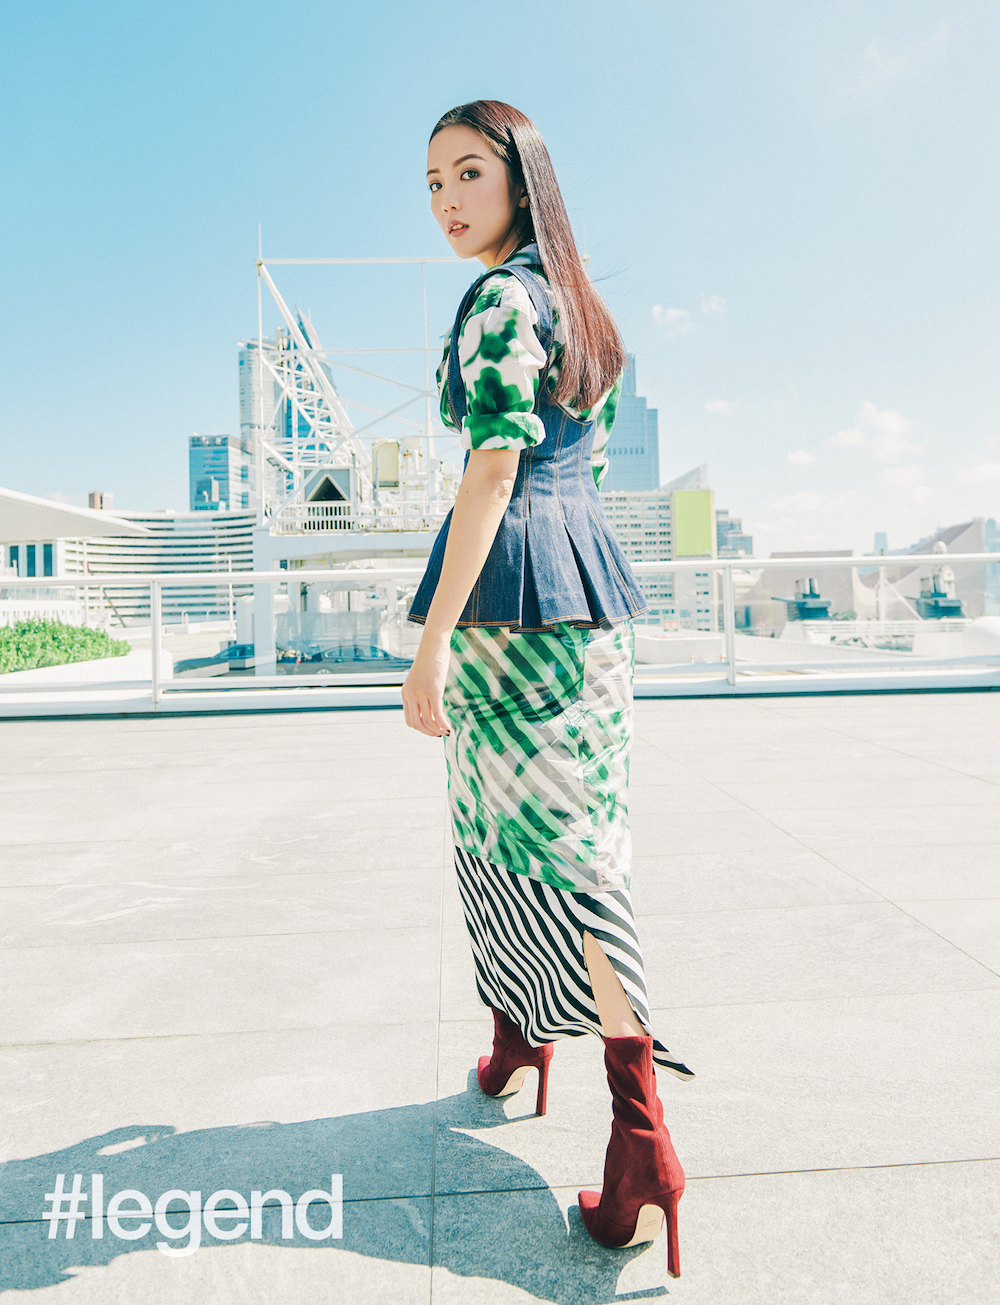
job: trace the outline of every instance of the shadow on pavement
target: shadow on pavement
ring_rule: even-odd
[[[158,1242],[182,1248],[191,1242],[188,1234],[171,1240],[155,1224],[137,1240],[122,1240],[105,1225],[102,1239],[94,1238],[88,1200],[79,1206],[87,1217],[77,1222],[71,1240],[64,1221],[51,1239],[46,1194],[55,1191],[56,1175],[65,1174],[65,1190],[82,1174],[81,1191],[90,1194],[93,1174],[103,1174],[104,1209],[114,1194],[128,1188],[144,1194],[152,1205],[169,1189],[201,1193],[202,1203],[221,1188],[237,1192],[249,1203],[251,1191],[285,1190],[295,1202],[306,1190],[329,1190],[331,1174],[343,1174],[343,1238],[312,1241],[294,1225],[292,1238],[284,1239],[280,1204],[264,1205],[259,1241],[290,1249],[348,1250],[376,1259],[427,1265],[431,1256],[432,1137],[437,1123],[434,1183],[433,1262],[456,1275],[499,1280],[556,1305],[591,1305],[667,1294],[665,1287],[615,1297],[618,1276],[629,1261],[648,1247],[609,1251],[591,1240],[572,1206],[567,1225],[557,1201],[538,1172],[518,1158],[463,1131],[495,1128],[508,1122],[501,1100],[485,1097],[476,1089],[473,1071],[468,1092],[423,1104],[286,1124],[265,1122],[176,1133],[170,1125],[135,1125],[116,1129],[62,1150],[0,1165],[0,1232],[3,1242],[0,1290],[27,1290],[69,1281],[75,1266],[102,1266],[131,1251],[153,1251]],[[188,1223],[188,1209],[179,1200],[168,1207],[169,1224],[180,1230]],[[330,1223],[329,1205],[310,1207],[309,1226],[320,1230]],[[251,1240],[251,1228],[233,1241],[218,1241],[202,1228],[201,1247]],[[127,1232],[153,1220],[133,1218],[122,1223]],[[223,1232],[234,1228],[240,1220],[220,1222]]]

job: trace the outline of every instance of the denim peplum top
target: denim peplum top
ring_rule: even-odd
[[[597,420],[576,419],[553,401],[545,377],[552,360],[555,323],[550,289],[544,279],[522,264],[508,262],[480,276],[462,299],[452,331],[447,370],[447,408],[453,423],[461,427],[469,407],[459,359],[459,337],[467,312],[484,282],[500,272],[517,279],[523,286],[539,319],[534,332],[547,360],[539,378],[533,411],[545,432],[538,442],[521,450],[513,492],[487,558],[457,624],[460,628],[510,626],[516,631],[540,630],[564,622],[589,628],[614,624],[642,614],[649,606],[603,511],[591,465]],[[408,620],[423,624],[438,582],[452,516],[450,510],[433,545],[426,569],[408,613]]]

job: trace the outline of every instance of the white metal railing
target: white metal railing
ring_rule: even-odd
[[[80,602],[73,600],[66,601],[39,599],[0,599],[0,627],[12,625],[25,620],[36,620],[59,621],[73,625],[79,625],[83,622],[84,609]]]
[[[935,618],[930,622],[918,618],[891,620],[880,620],[876,618],[869,620],[833,617],[823,620],[807,619],[795,622],[795,626],[801,626],[805,634],[811,636],[828,636],[839,639],[861,636],[880,638],[910,638],[930,623],[938,633],[957,633],[965,629],[969,622],[967,617],[949,617]]]
[[[749,562],[754,570],[808,570],[880,566],[977,562],[998,565],[1000,554],[988,553],[763,559],[687,559],[634,563],[634,571],[640,576],[695,570],[719,572],[722,578],[723,656],[718,662],[640,666],[640,678],[700,676],[725,680],[735,690],[737,676],[734,571],[746,571]],[[884,653],[876,659],[849,662],[741,661],[738,670],[749,675],[782,673],[810,677],[821,675],[847,681],[857,672],[894,670],[921,671],[946,668],[958,672],[974,667],[1000,668],[1000,656],[922,657],[907,653]],[[390,594],[390,609],[401,585],[415,586],[422,573],[414,567],[372,567],[238,572],[240,585],[265,586],[338,582],[338,588],[368,589],[385,586]],[[115,586],[148,588],[151,614],[151,684],[154,707],[170,684],[162,679],[162,592],[164,587],[231,583],[233,572],[219,571],[114,576]],[[191,678],[175,688],[204,689],[330,686],[331,676],[264,674],[228,686],[218,683],[221,677]],[[401,682],[402,673],[358,672],[335,676],[338,684],[383,684]],[[47,589],[85,589],[83,577],[46,578]],[[37,578],[3,577],[0,588],[11,590],[38,586]],[[944,621],[927,620],[927,629],[942,629]],[[995,681],[1000,687],[1000,669]]]
[[[272,532],[278,536],[329,532],[378,530],[434,531],[440,528],[446,513],[429,514],[419,502],[409,504],[405,502],[386,504],[361,512],[355,512],[350,503],[297,503],[285,505],[271,520]]]
[[[349,530],[355,528],[351,503],[330,502],[326,503],[300,503],[287,505],[271,520],[277,534],[281,535],[308,532],[324,532]]]

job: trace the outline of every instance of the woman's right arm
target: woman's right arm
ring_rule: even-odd
[[[539,376],[547,358],[534,332],[534,309],[517,279],[500,276],[486,284],[462,327],[459,342],[459,356],[468,409],[462,428],[462,444],[471,451],[454,506],[440,576],[428,612],[418,652],[402,690],[406,725],[437,737],[450,732],[442,701],[450,654],[450,638],[489,554],[513,490],[521,451],[544,438],[544,425],[533,412]]]
[[[408,725],[427,735],[440,736],[450,731],[443,707],[443,691],[450,655],[451,636],[490,551],[515,483],[520,451],[491,449],[472,451],[454,503],[440,576],[429,608],[417,654],[403,688],[404,717]]]

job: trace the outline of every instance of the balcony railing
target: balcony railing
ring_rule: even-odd
[[[684,661],[664,660],[636,664],[636,696],[739,696],[751,694],[1000,688],[1000,653],[993,649],[960,656],[919,656],[907,652],[814,645],[806,661],[793,646],[782,659],[784,640],[754,638],[736,629],[733,572],[775,570],[799,574],[872,565],[888,567],[972,563],[996,566],[1000,559],[996,553],[761,559],[690,559],[635,564],[639,578],[695,570],[719,575],[721,627],[712,631],[721,644],[718,658]],[[366,595],[361,602],[378,607],[384,624],[405,627],[406,594],[414,590],[421,574],[415,567],[382,567],[240,572],[239,583],[253,588],[255,635],[252,649],[214,671],[173,677],[163,654],[163,591],[171,587],[230,583],[234,577],[229,571],[114,576],[114,586],[146,590],[151,614],[150,671],[146,701],[154,709],[204,709],[209,701],[220,704],[235,690],[242,690],[241,706],[281,706],[273,690],[327,689],[316,705],[332,705],[350,688],[349,705],[357,705],[368,691],[372,701],[391,703],[406,673],[406,659],[375,647],[355,661],[324,647],[322,637],[294,650],[276,647],[275,593],[286,586],[291,611],[314,585],[333,593],[351,590]],[[855,622],[853,627],[900,624],[943,633],[964,624],[933,619],[910,622]],[[46,588],[77,592],[85,612],[92,603],[78,577],[46,580]],[[38,579],[3,577],[0,586],[10,596],[19,589],[37,587]],[[0,675],[0,715],[10,714],[14,683]],[[803,627],[845,631],[848,621],[798,622]],[[637,633],[656,636],[655,628],[636,626]],[[101,587],[95,576],[88,588],[92,594]],[[661,643],[666,654],[672,649],[669,637]],[[65,685],[66,691],[81,692],[81,685]],[[416,639],[418,627],[406,627]]]
[[[332,502],[287,504],[271,521],[272,533],[281,536],[349,531],[436,531],[442,523],[445,514],[430,513],[419,503],[397,503],[379,506],[363,512],[355,512],[350,503]]]

